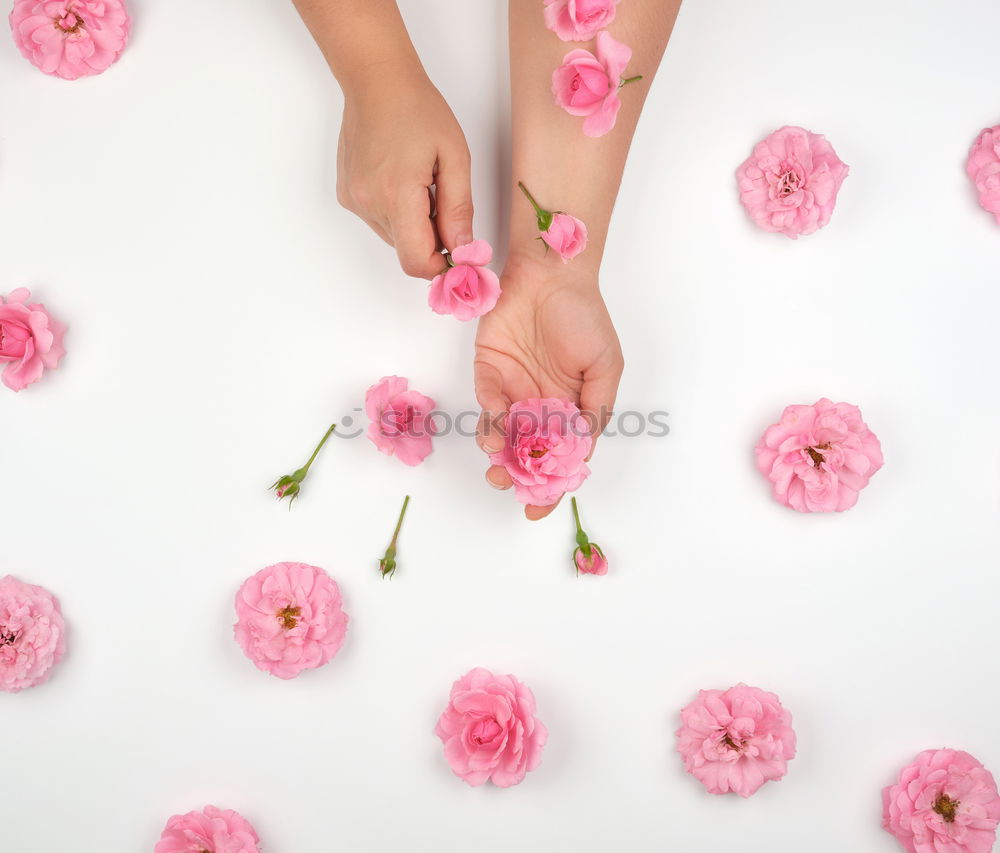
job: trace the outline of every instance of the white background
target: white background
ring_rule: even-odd
[[[889,853],[897,845],[880,827],[880,788],[921,748],[962,747],[1000,771],[996,661],[1000,275],[1000,227],[978,207],[962,166],[980,128],[1000,121],[996,53],[1000,6],[991,0],[840,2],[687,0],[639,129],[605,260],[604,289],[627,355],[619,409],[670,411],[668,438],[604,439],[580,498],[587,528],[613,562],[608,578],[574,578],[569,507],[530,525],[512,495],[488,489],[474,442],[449,435],[420,469],[409,470],[362,439],[331,441],[291,513],[265,487],[301,462],[330,421],[350,413],[378,377],[399,372],[451,411],[472,407],[471,326],[429,312],[423,285],[399,274],[393,255],[334,201],[340,93],[290,3],[271,0],[131,0],[135,35],[121,62],[102,76],[70,83],[42,76],[0,38],[0,292],[28,284],[70,327],[64,366],[21,394],[1,391],[0,569],[56,591],[69,624],[69,654],[47,686],[0,698],[0,823],[5,853],[151,851],[168,815],[212,803],[241,810],[256,826],[270,853],[413,850]],[[411,0],[402,6],[430,72],[463,122],[473,153],[478,235],[502,245],[508,181],[505,4]],[[774,503],[751,458],[756,438],[786,405],[825,396],[857,403],[884,446],[886,465],[848,514],[801,516]],[[747,800],[707,795],[672,752],[678,710],[700,689],[742,681],[777,691],[793,714],[801,748],[785,779]],[[340,581],[352,623],[343,652],[328,666],[287,683],[256,671],[231,638],[233,594],[246,575],[281,559],[316,563]],[[454,679],[476,664],[516,674],[533,689],[551,736],[541,767],[516,789],[468,788],[450,773],[432,729]],[[825,133],[851,169],[830,226],[797,242],[753,229],[737,201],[733,171],[761,136],[787,122]],[[375,569],[404,493],[412,494],[396,579],[383,583]]]

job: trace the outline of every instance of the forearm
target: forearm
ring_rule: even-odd
[[[540,0],[509,0],[512,99],[512,178],[511,251],[539,251],[534,213],[515,185],[522,180],[545,208],[562,210],[583,220],[589,229],[589,248],[571,263],[599,266],[614,205],[634,131],[647,94],[664,52],[681,0],[625,0],[617,8],[617,15],[609,28],[611,35],[634,51],[624,76],[642,75],[642,79],[628,84],[618,92],[622,103],[615,127],[603,137],[591,138],[584,135],[581,118],[570,115],[554,103],[551,87],[552,74],[571,50],[582,48],[594,52],[594,42],[564,42],[544,26]]]
[[[345,94],[361,90],[373,80],[390,73],[404,75],[425,73],[409,37],[395,0],[293,0],[303,20],[319,46]]]

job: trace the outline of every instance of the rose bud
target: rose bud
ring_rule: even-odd
[[[579,254],[586,248],[588,236],[586,225],[580,220],[561,211],[550,211],[541,207],[523,183],[519,181],[518,186],[529,201],[534,209],[540,234],[539,239],[558,253],[564,263]]]
[[[578,546],[575,551],[573,557],[577,570],[577,574],[581,573],[599,575],[606,575],[608,571],[608,562],[600,546],[590,541],[581,524],[578,509],[577,501],[574,496],[571,500],[572,509],[577,530],[576,539]]]
[[[382,576],[391,578],[396,569],[397,540],[410,497],[407,495],[404,500],[391,541],[383,557],[379,562],[379,569]]]
[[[287,497],[289,501],[289,508],[299,494],[301,484],[307,476],[310,468],[320,451],[328,439],[333,433],[336,425],[332,425],[325,434],[305,464],[290,474],[282,476],[269,487],[274,492],[279,500]]]

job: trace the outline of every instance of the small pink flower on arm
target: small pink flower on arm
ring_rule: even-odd
[[[611,24],[615,17],[617,4],[621,0],[545,0],[544,17],[547,28],[553,31],[562,41],[588,41],[597,33]]]
[[[103,72],[119,58],[128,40],[131,22],[122,0],[15,0],[9,19],[16,44],[23,55],[44,73],[70,80]]]
[[[235,811],[220,809],[210,805],[199,811],[193,811],[183,815],[175,815],[169,819],[155,848],[154,853],[260,853],[259,840],[256,832],[250,823]]]
[[[452,314],[458,320],[467,321],[488,313],[497,303],[501,290],[498,276],[486,266],[492,259],[493,249],[485,240],[477,240],[458,247],[449,255],[445,256],[448,268],[432,280],[428,296],[429,305],[436,314]]]
[[[550,211],[541,207],[523,183],[519,181],[518,186],[531,204],[535,212],[540,239],[560,256],[564,263],[581,253],[586,248],[588,237],[586,225],[580,220],[561,211]]]
[[[67,327],[53,319],[43,304],[29,303],[30,291],[24,288],[19,288],[10,293],[6,298],[0,297],[0,364],[6,364],[2,374],[2,382],[11,390],[20,391],[41,378],[45,370],[55,369],[65,354],[63,339]]]
[[[976,187],[981,207],[994,215],[998,224],[1000,224],[1000,124],[982,131],[970,148],[967,163],[967,174]]]
[[[780,232],[793,239],[810,234],[829,223],[839,190],[850,169],[841,161],[825,137],[798,127],[786,126],[772,133],[755,146],[753,153],[736,171],[741,201],[746,211],[758,227],[769,232]]]
[[[383,378],[367,390],[365,400],[366,413],[371,421],[368,431],[368,437],[383,454],[394,455],[407,466],[417,466],[432,452],[435,426],[431,416],[436,406],[435,401],[416,391],[409,390],[409,379],[397,376],[388,376]]]
[[[642,77],[623,78],[623,73],[633,53],[630,48],[618,42],[606,31],[600,31],[596,41],[596,56],[584,49],[573,50],[564,57],[563,64],[552,73],[552,89],[556,104],[572,115],[585,117],[583,132],[590,137],[602,137],[614,127],[621,104],[617,92],[622,86]]]

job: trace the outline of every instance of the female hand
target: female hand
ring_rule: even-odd
[[[475,382],[477,399],[483,410],[477,442],[487,454],[503,448],[504,436],[498,426],[512,403],[532,397],[567,397],[579,406],[593,426],[595,440],[610,418],[624,364],[619,340],[598,287],[596,270],[584,265],[582,258],[565,265],[552,255],[543,256],[537,241],[527,253],[510,257],[501,278],[503,293],[496,307],[480,320],[476,339]],[[503,467],[491,466],[485,475],[492,486],[509,489],[513,481]],[[525,515],[533,521],[545,517],[556,507],[525,506]]]

